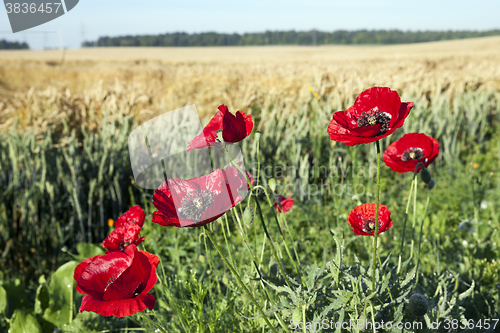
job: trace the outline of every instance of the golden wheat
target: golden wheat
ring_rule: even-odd
[[[132,116],[140,122],[151,118],[158,114],[194,103],[203,117],[212,115],[220,103],[228,104],[232,110],[240,109],[247,112],[253,107],[266,108],[303,105],[312,99],[318,99],[332,109],[344,107],[343,101],[352,99],[361,91],[371,86],[390,86],[404,96],[421,96],[447,91],[450,95],[476,89],[500,91],[500,37],[392,46],[333,46],[311,47],[287,46],[263,47],[154,48],[95,48],[66,51],[62,62],[63,53],[59,51],[0,51],[0,131],[7,131],[17,124],[17,129],[44,133],[48,130],[60,130],[63,126],[78,127],[82,124],[91,129],[99,128],[103,114],[107,114],[108,120]]]

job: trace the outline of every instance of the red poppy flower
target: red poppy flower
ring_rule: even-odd
[[[218,108],[219,110],[204,129],[201,134],[194,138],[188,145],[187,151],[191,151],[193,149],[198,149],[219,144],[217,137],[217,132],[222,130],[222,135],[224,142],[235,143],[240,141],[249,136],[253,128],[253,123],[251,115],[247,115],[241,111],[237,111],[235,115],[228,111],[227,105],[220,105]]]
[[[335,112],[331,121],[328,127],[328,132],[331,140],[338,141],[350,146],[365,143],[374,142],[391,134],[398,128],[402,126],[405,120],[414,104],[410,102],[406,103],[402,103],[397,92],[385,87],[373,87],[362,92],[356,99],[354,105],[347,110]]]
[[[280,208],[282,207],[283,208],[283,212],[286,212],[290,210],[292,207],[294,203],[294,199],[292,198],[286,198],[283,196],[279,196],[277,200],[278,200],[278,202],[273,204],[273,206],[280,214],[282,211],[282,209]],[[279,203],[280,204],[281,204],[281,207],[280,206]]]
[[[126,224],[136,224],[140,226],[142,228],[144,224],[145,217],[146,215],[140,206],[132,206],[127,212],[123,214],[116,220],[115,224],[115,228],[119,228]]]
[[[107,236],[102,245],[105,248],[109,251],[120,251],[124,249],[131,244],[139,245],[143,240],[144,242],[144,237],[138,237],[141,230],[140,226],[136,224],[128,224],[121,227],[122,228],[117,228]]]
[[[236,205],[243,199],[238,192],[247,182],[245,177],[234,167],[227,167],[225,170],[217,169],[208,175],[186,180],[175,178],[162,183],[159,188],[155,191],[153,198],[153,203],[157,210],[153,214],[153,222],[157,223],[164,226],[187,227],[198,227],[214,221],[221,216],[228,210]]]
[[[145,214],[140,206],[135,206],[130,208],[127,212],[121,215],[117,220],[115,224],[115,230],[109,234],[103,242],[103,247],[110,251],[121,251],[127,246],[131,244],[139,245],[144,239],[144,237],[139,238],[139,234],[144,223],[145,218]]]
[[[385,151],[383,155],[383,160],[392,170],[400,173],[409,172],[414,172],[417,163],[422,162],[427,168],[435,159],[439,152],[439,144],[437,140],[424,134],[418,133],[410,133],[404,135],[402,138],[392,143]],[[419,165],[417,172],[419,172],[421,168]]]
[[[347,219],[355,234],[360,235],[373,236],[375,229],[376,207],[376,203],[365,203],[354,208],[348,215]],[[379,204],[379,217],[378,221],[379,225],[378,229],[378,233],[382,233],[388,229],[392,226],[392,220],[390,217],[390,211],[386,206]]]
[[[154,309],[155,299],[153,295],[148,293],[154,286],[157,280],[156,269],[160,259],[156,256],[144,251],[138,251],[136,246],[133,244],[126,247],[124,251],[116,251],[86,259],[75,269],[74,277],[77,282],[77,290],[81,293],[86,294],[83,298],[79,312],[90,311],[105,316],[125,317],[147,309]]]

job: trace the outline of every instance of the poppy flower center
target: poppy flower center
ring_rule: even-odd
[[[377,124],[381,125],[379,133],[386,133],[389,129],[389,124],[391,116],[379,110],[378,107],[376,107],[366,112],[362,112],[360,116],[357,120],[357,127],[363,127],[372,126]]]
[[[420,148],[413,148],[413,147],[404,151],[401,157],[402,161],[415,160],[419,160],[425,157],[422,149]]]
[[[367,233],[374,233],[375,229],[375,218],[367,218],[369,219],[365,219],[363,223],[363,231]],[[380,221],[379,223],[379,229],[380,227]]]
[[[197,190],[187,194],[182,200],[181,205],[179,212],[180,217],[184,218],[188,218],[194,220],[199,221],[208,208],[214,203],[214,197],[213,193],[207,190],[203,190],[199,191]]]

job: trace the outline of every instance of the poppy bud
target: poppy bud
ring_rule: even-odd
[[[254,211],[252,207],[251,206],[247,206],[243,214],[243,221],[246,227],[250,229],[252,227],[254,219]]]
[[[409,302],[409,309],[412,314],[418,317],[424,316],[427,312],[428,308],[428,301],[423,295],[416,293],[410,297]]]
[[[430,179],[432,180],[427,184],[427,188],[430,190],[431,189],[435,186],[435,182],[434,179]]]
[[[272,192],[274,192],[276,188],[276,180],[274,178],[270,178],[272,179],[269,179],[268,183],[269,187],[270,188]]]
[[[423,166],[420,172],[421,178],[424,183],[429,184],[429,183],[432,179],[431,173],[424,167]]]

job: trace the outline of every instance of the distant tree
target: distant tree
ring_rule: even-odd
[[[484,31],[412,31],[390,30],[361,30],[353,31],[339,30],[331,32],[313,31],[267,31],[259,33],[231,34],[222,34],[214,32],[209,32],[194,34],[188,34],[184,32],[179,32],[156,35],[148,35],[108,37],[101,37],[96,41],[87,41],[82,43],[82,47],[148,46],[228,46],[271,45],[314,45],[351,44],[397,44],[416,43],[445,40],[470,38],[500,35],[500,29]]]
[[[14,42],[10,42],[6,40],[2,39],[4,40],[0,40],[0,49],[29,49],[29,47],[27,43],[23,42],[24,43]]]

